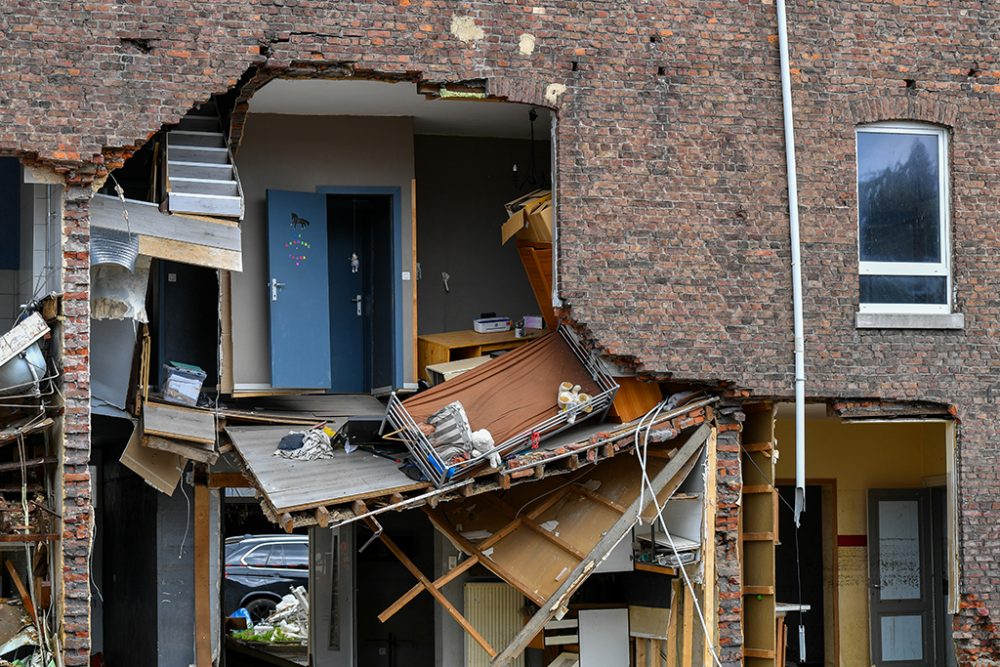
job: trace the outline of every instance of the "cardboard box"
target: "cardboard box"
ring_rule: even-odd
[[[505,204],[505,208],[509,216],[508,220],[501,227],[501,243],[505,244],[515,236],[521,240],[532,242],[552,242],[553,211],[551,196],[551,192],[547,190],[537,190]]]
[[[488,355],[437,364],[427,365],[426,370],[432,386],[442,383],[460,375],[490,360],[492,358]]]

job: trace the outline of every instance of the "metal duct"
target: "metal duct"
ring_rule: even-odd
[[[91,265],[112,264],[121,266],[130,271],[134,270],[139,251],[139,243],[138,236],[122,230],[117,230],[98,227],[92,227],[90,244],[91,260]]]

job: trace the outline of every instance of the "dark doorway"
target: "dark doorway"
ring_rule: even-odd
[[[821,666],[825,664],[824,643],[824,608],[822,504],[822,487],[818,485],[806,485],[806,506],[809,510],[801,515],[801,524],[798,531],[798,553],[796,553],[796,533],[793,514],[789,507],[794,505],[794,486],[777,486],[781,498],[779,510],[779,532],[780,542],[775,549],[776,585],[776,598],[779,603],[800,604],[799,583],[801,579],[801,604],[810,606],[810,610],[801,614],[797,612],[788,613],[785,619],[788,639],[786,658],[789,663]],[[800,623],[805,626],[806,649],[805,660],[800,659],[798,629]]]
[[[392,221],[392,197],[387,195],[328,195],[328,221],[330,318],[332,391],[337,393],[368,392],[383,388],[391,389],[393,384],[393,323],[394,303]]]
[[[416,580],[379,539],[375,539],[357,557],[356,583],[357,653],[359,667],[399,667],[434,664],[434,603],[430,595],[418,596],[384,624],[376,617],[413,586]],[[433,573],[433,529],[422,513],[410,511],[392,515],[384,514],[379,517],[386,533],[424,574]],[[358,526],[355,543],[363,546],[372,536],[372,531],[363,526]]]

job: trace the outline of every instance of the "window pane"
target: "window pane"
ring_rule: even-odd
[[[266,566],[271,550],[271,546],[265,545],[255,549],[244,557],[244,562],[247,566],[262,567]]]
[[[861,261],[941,262],[938,136],[932,135],[858,132],[858,149],[859,244]]]
[[[285,563],[286,567],[308,569],[308,544],[287,544],[285,547]]]
[[[889,304],[930,304],[947,305],[947,279],[942,276],[893,276],[861,275],[860,280],[860,303]]]
[[[271,554],[267,562],[267,567],[285,567],[285,562],[284,549],[282,545],[271,545]]]
[[[880,578],[880,600],[921,599],[921,568],[919,534],[919,503],[913,499],[903,501],[879,501],[878,506],[878,562]]]
[[[908,616],[882,616],[881,621],[881,638],[882,660],[886,662],[899,661],[918,661],[923,659],[923,633],[921,616],[915,615]]]

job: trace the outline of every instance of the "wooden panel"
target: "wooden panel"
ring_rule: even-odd
[[[533,243],[517,240],[517,249],[537,303],[548,328],[555,329],[558,323],[552,303],[552,290],[553,252],[551,243]]]
[[[11,359],[48,333],[49,328],[40,314],[36,312],[19,323],[0,337],[0,366],[4,365]]]
[[[258,489],[263,493],[277,512],[289,512],[346,502],[365,497],[429,488],[429,483],[414,481],[401,472],[393,461],[361,451],[350,454],[338,451],[333,459],[310,461],[294,461],[274,456],[274,452],[281,438],[289,432],[289,426],[278,427],[260,426],[230,427],[225,428],[233,442],[234,448],[245,464]],[[339,428],[347,419],[333,420],[333,428]]]
[[[145,406],[143,417],[143,429],[145,433],[205,444],[215,445],[216,440],[216,421],[213,412],[162,403],[148,402]]]
[[[122,455],[120,462],[144,478],[146,482],[158,490],[171,496],[182,475],[187,462],[181,457],[175,454],[146,448],[141,445],[141,430],[136,427]]]
[[[139,235],[139,254],[194,265],[231,271],[242,271],[242,256],[240,251],[225,249],[144,235]]]
[[[654,382],[644,382],[634,377],[615,378],[619,388],[609,413],[611,417],[623,423],[637,419],[644,415],[663,399],[662,394],[658,384]]]
[[[214,446],[174,440],[154,435],[146,434],[143,437],[143,445],[152,449],[171,452],[188,459],[211,465],[217,461],[219,455]]]

